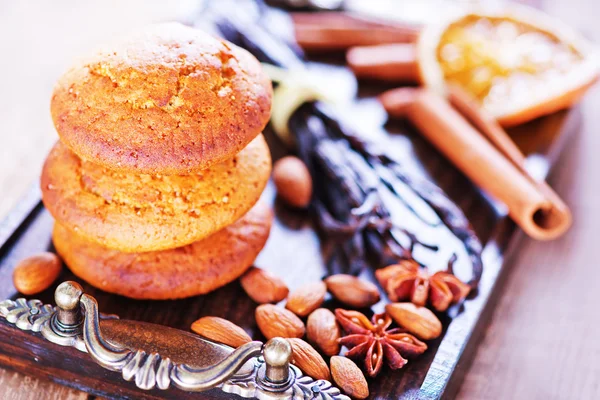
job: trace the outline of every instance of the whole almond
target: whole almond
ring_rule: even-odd
[[[293,351],[292,356],[292,363],[294,364],[307,375],[315,379],[330,380],[330,372],[326,363],[320,354],[309,344],[303,340],[298,338],[291,338],[287,340],[290,342]]]
[[[251,337],[239,326],[223,318],[211,316],[207,316],[201,318],[194,322],[191,326],[192,331],[207,339],[236,348],[252,341]]]
[[[276,337],[291,338],[300,338],[304,336],[305,332],[305,327],[303,323],[295,314],[290,311],[271,304],[264,304],[257,307],[255,313],[256,322],[263,335],[268,339]]]
[[[307,325],[306,327],[308,340],[314,345],[318,347],[325,355],[330,356],[339,354],[340,350],[340,346],[337,340],[341,337],[341,333],[340,328],[337,323],[335,315],[330,310],[323,308],[319,308],[310,314],[307,320]]]
[[[21,293],[25,295],[30,295],[37,294],[49,288],[59,276],[62,269],[62,265],[60,259],[53,253],[45,252],[32,256],[28,257],[20,261],[15,267],[13,273],[13,283],[16,289]]]
[[[304,208],[308,206],[310,202],[312,194],[312,179],[307,167],[299,158],[292,156],[286,156],[277,161],[274,165],[273,170],[273,180],[279,197],[291,206],[299,208]]]
[[[442,324],[435,314],[430,310],[425,307],[419,307],[410,302],[403,303],[391,303],[386,305],[386,311],[396,323],[417,337],[424,340],[429,340],[434,339],[440,336],[442,331]]]
[[[366,399],[369,395],[369,391],[367,382],[363,373],[357,365],[351,360],[345,357],[339,356],[333,356],[330,360],[331,376],[336,384],[344,393],[353,398],[360,399]]]
[[[301,286],[290,294],[287,301],[286,308],[293,312],[297,315],[302,317],[306,316],[319,307],[320,307],[324,300],[327,290],[326,284],[319,280],[318,282],[312,282]]]
[[[283,281],[279,278],[262,269],[256,267],[252,267],[240,278],[240,282],[244,290],[252,300],[259,304],[272,303],[276,303],[286,298],[289,292],[288,288]]]
[[[328,291],[332,294],[335,299],[347,305],[357,308],[364,308],[372,306],[380,300],[380,296],[379,291],[376,285],[372,283],[347,274],[332,275],[325,279]]]

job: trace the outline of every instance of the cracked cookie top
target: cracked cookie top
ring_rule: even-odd
[[[81,159],[60,142],[54,146],[44,164],[41,180],[42,198],[45,206],[57,221],[82,237],[106,247],[126,252],[142,252],[175,248],[200,240],[233,223],[245,214],[258,200],[269,178],[271,167],[270,153],[263,135],[259,135],[234,157],[199,172],[186,175],[159,175],[122,173]]]
[[[271,83],[256,59],[245,50],[195,29],[176,23],[162,23],[122,38],[76,64],[60,78],[54,90],[51,102],[51,112],[55,127],[64,144],[81,158],[120,172],[179,175],[201,171],[216,163],[232,158],[263,130],[269,119],[272,93]]]

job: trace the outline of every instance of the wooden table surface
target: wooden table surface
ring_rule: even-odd
[[[525,239],[510,262],[513,269],[508,279],[492,320],[459,394],[459,399],[600,399],[600,327],[598,294],[600,290],[600,265],[597,240],[600,221],[600,112],[600,84],[590,91],[582,105],[584,118],[582,131],[573,138],[558,163],[551,178],[552,185],[572,209],[575,223],[569,233],[557,241],[545,243]],[[76,56],[85,52],[88,47],[118,33],[155,21],[179,18],[195,7],[196,0],[172,2],[132,0],[125,2],[107,0],[100,2],[55,0],[51,2],[39,0],[0,2],[0,86],[0,216],[5,215],[32,181],[37,180],[44,157],[56,139],[49,114],[49,100],[54,82]],[[22,399],[87,399],[89,395],[48,382],[0,369],[0,397],[7,400]],[[600,44],[600,2],[596,0],[541,0],[544,9],[579,29],[596,42]]]

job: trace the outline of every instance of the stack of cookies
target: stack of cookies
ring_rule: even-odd
[[[252,263],[266,242],[272,221],[271,208],[257,202],[269,178],[271,165],[269,149],[261,133],[269,119],[272,91],[270,82],[253,56],[232,44],[179,24],[159,24],[124,38],[78,63],[58,80],[51,102],[51,112],[60,140],[51,151],[44,165],[41,181],[44,204],[56,220],[53,237],[56,250],[75,274],[92,285],[107,291],[138,299],[175,299],[206,293],[239,277]]]

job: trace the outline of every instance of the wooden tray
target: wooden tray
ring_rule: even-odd
[[[490,315],[502,281],[508,270],[504,261],[512,244],[516,244],[521,235],[502,210],[480,193],[434,149],[409,127],[399,121],[385,125],[385,113],[371,96],[386,88],[368,84],[350,110],[365,130],[368,126],[373,137],[392,142],[387,148],[401,156],[403,163],[421,169],[423,173],[445,190],[467,215],[485,246],[483,256],[484,270],[479,289],[474,298],[468,300],[454,318],[446,317],[443,321],[446,330],[440,339],[430,342],[426,353],[399,371],[384,370],[377,379],[370,381],[371,399],[452,398],[458,388]],[[41,377],[103,397],[112,398],[130,398],[209,399],[227,396],[217,391],[191,394],[175,389],[145,392],[124,381],[119,373],[107,371],[94,363],[86,354],[49,343],[38,334],[20,331],[0,319],[0,365],[37,377]],[[258,331],[253,317],[256,304],[245,295],[237,281],[208,295],[177,301],[136,301],[103,292],[80,281],[65,268],[57,284],[65,280],[76,280],[83,284],[85,291],[97,298],[101,312],[118,314],[122,318],[151,322],[188,330],[193,321],[205,315],[223,316],[243,327],[257,339],[264,340]],[[292,289],[306,282],[320,279],[325,271],[318,239],[312,228],[309,216],[304,213],[292,212],[275,201],[276,220],[268,244],[255,263],[281,276]],[[20,297],[12,285],[12,269],[19,260],[29,255],[52,248],[50,236],[53,220],[40,202],[39,190],[36,184],[0,226],[0,299]],[[544,178],[570,135],[578,130],[580,115],[576,109],[547,117],[520,127],[510,132],[528,158],[532,173],[537,177]],[[275,159],[285,153],[271,133],[266,132]],[[54,286],[35,298],[53,304]],[[344,69],[336,68],[335,77],[353,82],[353,78]],[[264,195],[267,201],[274,202],[274,191],[270,183]],[[332,308],[336,305],[331,299],[325,305]],[[383,301],[373,309],[381,312]]]

